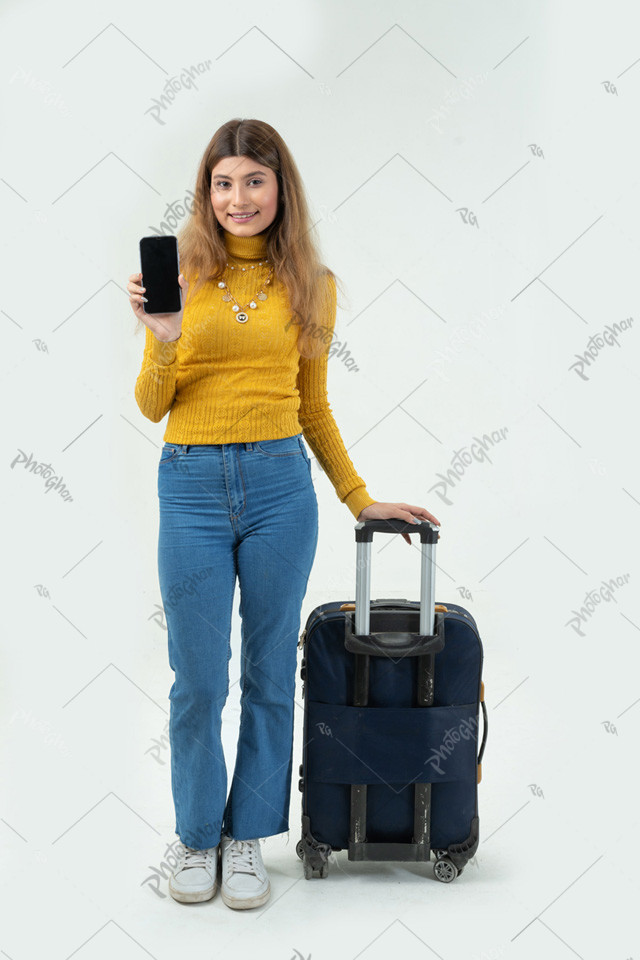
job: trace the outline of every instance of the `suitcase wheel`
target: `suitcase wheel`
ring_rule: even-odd
[[[304,847],[303,840],[299,840],[296,846],[296,852],[298,857],[302,860],[304,859]]]
[[[328,868],[329,866],[328,861],[323,862],[318,869],[314,869],[306,859],[303,864],[304,868],[304,876],[307,880],[315,878],[326,878],[328,874]]]
[[[454,880],[461,871],[456,866],[448,856],[444,856],[439,858],[435,861],[434,868],[434,874],[437,880],[444,882],[450,882]]]

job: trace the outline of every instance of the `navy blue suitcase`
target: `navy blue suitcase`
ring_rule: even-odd
[[[331,852],[347,849],[349,860],[402,861],[430,861],[433,852],[435,878],[446,883],[458,877],[479,843],[478,786],[488,727],[482,678],[483,648],[472,614],[457,604],[435,604],[435,550],[440,528],[426,520],[414,524],[392,519],[363,521],[354,525],[357,547],[356,601],[322,603],[311,612],[300,638],[304,707],[303,759],[298,786],[302,794],[302,836],[295,850],[303,861],[305,879],[327,876]],[[370,600],[370,557],[373,532],[420,534],[421,576],[420,602],[397,599]],[[479,751],[479,707],[483,711],[483,735]]]

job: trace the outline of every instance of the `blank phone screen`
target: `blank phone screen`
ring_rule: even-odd
[[[153,236],[140,239],[140,257],[142,277],[142,284],[146,289],[144,294],[148,302],[142,305],[146,314],[175,313],[181,311],[181,289],[178,282],[179,270],[178,242],[176,236]]]

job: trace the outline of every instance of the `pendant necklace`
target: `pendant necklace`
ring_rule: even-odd
[[[234,301],[232,308],[236,315],[236,320],[240,323],[244,323],[248,321],[249,316],[238,302],[231,292],[227,284],[223,279],[218,282],[218,287],[226,291],[222,298],[224,302]],[[267,294],[264,288],[268,286],[271,282],[271,277],[273,273],[273,267],[270,266],[269,273],[260,290],[253,299],[244,305],[245,308],[256,309],[258,305],[257,300],[262,301],[267,300]],[[266,259],[257,264],[258,268],[264,264],[268,264],[270,260]],[[227,262],[226,266],[233,270],[235,266],[231,265]],[[249,269],[256,269],[256,265],[252,264]],[[248,268],[244,266],[240,268],[244,271]]]

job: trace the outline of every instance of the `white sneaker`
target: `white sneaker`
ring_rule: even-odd
[[[239,841],[223,835],[221,839],[222,875],[221,896],[226,905],[235,909],[244,909],[262,905],[270,898],[270,882],[262,860],[260,839]]]
[[[199,850],[180,843],[177,847],[179,861],[169,881],[169,892],[174,899],[181,902],[199,902],[208,900],[214,897],[218,886],[217,874],[219,859],[219,846]]]

